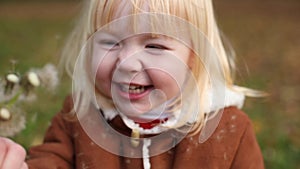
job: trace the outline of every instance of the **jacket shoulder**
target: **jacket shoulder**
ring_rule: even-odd
[[[232,168],[233,165],[238,164],[237,166],[241,168],[245,168],[245,166],[239,164],[251,162],[262,164],[262,158],[260,150],[258,146],[251,122],[248,116],[244,112],[234,106],[225,108],[217,114],[214,115],[212,119],[209,120],[199,133],[193,136],[185,138],[179,145],[177,149],[181,154],[185,154],[184,158],[188,161],[197,161],[198,165],[204,165],[204,168]],[[255,159],[251,161],[246,158],[251,153]],[[191,156],[187,157],[187,150],[193,150]],[[246,146],[253,147],[250,149],[245,149]],[[206,138],[201,141],[202,137],[206,137]],[[262,166],[257,168],[263,168]]]
[[[200,139],[200,143],[201,141],[203,143],[207,141],[210,142],[223,142],[229,140],[231,142],[236,139],[237,139],[242,136],[244,132],[248,125],[251,125],[251,122],[248,116],[242,111],[236,107],[232,106],[231,107],[227,107],[221,110],[220,110],[214,114],[210,115],[212,117],[209,117],[201,131],[198,135]]]
[[[256,137],[251,120],[246,113],[236,107],[232,106],[224,109],[221,119],[216,129],[212,135],[207,141],[211,147],[213,151],[212,156],[216,157],[220,160],[220,164],[224,163],[223,164],[222,168],[226,168],[227,166],[231,168],[253,168],[260,169],[264,168],[263,159],[259,146],[257,142]]]

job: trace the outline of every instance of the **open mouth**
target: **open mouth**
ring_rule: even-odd
[[[129,85],[125,84],[121,84],[119,85],[122,92],[125,92],[129,94],[141,94],[150,89],[154,88],[153,85],[143,85],[131,84]]]

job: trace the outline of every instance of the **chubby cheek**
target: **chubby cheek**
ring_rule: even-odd
[[[95,80],[95,86],[98,92],[99,92],[105,96],[107,97],[111,97],[111,81],[107,80],[108,78],[109,77],[104,77],[107,75],[99,71],[100,72],[97,72]]]
[[[93,74],[92,72],[92,77],[94,81],[96,89],[105,96],[110,97],[111,97],[111,83],[113,68],[113,63],[110,61],[106,59],[102,59],[102,60],[95,58],[94,58],[92,62],[92,67],[91,67]]]
[[[181,91],[182,85],[183,83],[181,78],[184,78],[182,77],[178,77],[178,75],[172,74],[159,70],[149,70],[148,72],[151,79],[153,83],[155,89],[160,90],[160,92],[163,92],[167,99],[170,99],[178,95]]]

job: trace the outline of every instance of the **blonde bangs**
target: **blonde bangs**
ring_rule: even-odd
[[[119,19],[128,16],[132,16],[132,26],[136,27],[138,21],[134,16],[147,13],[154,14],[177,17],[186,21],[194,25],[199,28],[199,26],[205,24],[199,24],[199,22],[197,6],[186,3],[185,0],[174,0],[170,1],[162,0],[147,0],[149,1],[141,0],[129,0],[125,1],[117,0],[111,1],[113,0],[108,0],[104,1],[99,1],[97,6],[97,10],[95,20],[95,31],[117,19]],[[151,27],[153,32],[157,32],[157,30],[161,30],[162,24],[166,30],[174,30],[174,20],[175,19],[171,20],[167,17],[163,17],[163,21],[160,17],[158,22],[157,18],[153,17],[151,19]],[[130,9],[125,12],[125,8]],[[188,12],[193,11],[195,12]]]

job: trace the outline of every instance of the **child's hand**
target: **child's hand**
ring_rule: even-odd
[[[26,152],[24,148],[20,145],[7,138],[0,137],[0,169],[28,169],[28,167],[26,163],[25,162]]]

